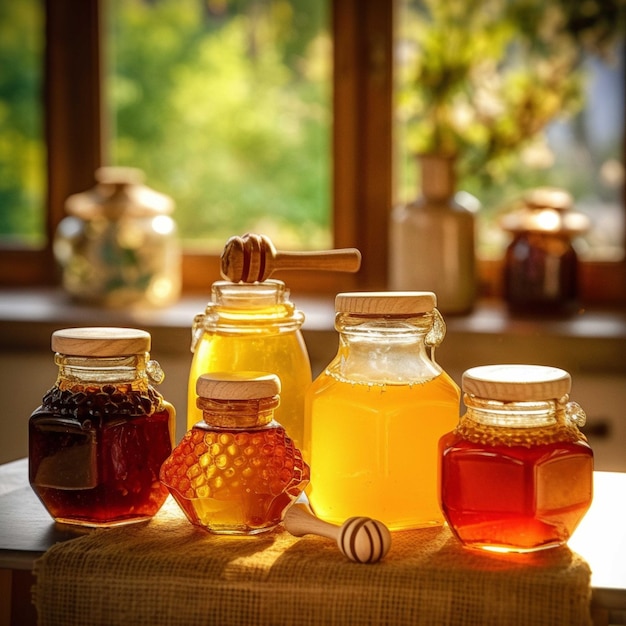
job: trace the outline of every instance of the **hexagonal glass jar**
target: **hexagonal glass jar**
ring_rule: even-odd
[[[590,506],[592,499],[593,454],[578,426],[584,425],[585,414],[579,405],[569,401],[571,379],[568,373],[558,368],[528,365],[495,365],[472,368],[464,373],[462,383],[466,411],[455,430],[440,439],[439,493],[442,510],[452,531],[465,546],[500,551],[528,552],[565,544]]]
[[[112,526],[145,520],[156,514],[169,494],[158,479],[160,467],[171,452],[175,425],[175,409],[152,387],[163,380],[164,375],[158,363],[149,359],[150,333],[135,329],[98,327],[64,329],[53,333],[51,342],[58,368],[58,378],[29,419],[29,475],[31,486],[53,518],[58,522],[86,526]]]

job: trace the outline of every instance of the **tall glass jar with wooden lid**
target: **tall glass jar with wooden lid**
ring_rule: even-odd
[[[316,514],[327,521],[338,523],[353,515],[364,515],[380,520],[392,530],[415,528],[441,524],[443,520],[437,497],[437,446],[439,438],[458,422],[460,391],[452,379],[434,360],[434,349],[445,337],[445,324],[436,307],[436,298],[433,292],[364,292],[338,294],[336,298],[336,329],[339,333],[339,348],[336,356],[309,389],[306,398],[304,451],[311,468],[309,497]]]

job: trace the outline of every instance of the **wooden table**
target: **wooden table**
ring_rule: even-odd
[[[56,542],[68,540],[79,535],[81,531],[73,531],[56,526],[28,485],[26,458],[0,466],[0,626],[36,624],[36,613],[30,602],[30,589],[34,582],[32,571],[34,561]],[[594,503],[569,543],[570,548],[585,558],[592,568],[592,613],[595,624],[605,626],[609,624],[626,624],[626,473],[594,472]]]

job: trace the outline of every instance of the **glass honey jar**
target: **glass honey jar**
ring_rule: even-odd
[[[567,372],[554,367],[506,364],[471,368],[463,374],[462,385],[466,410],[455,430],[445,435],[440,442],[440,497],[442,509],[452,531],[465,546],[500,551],[528,552],[565,544],[590,506],[592,499],[593,453],[579,427],[585,423],[585,413],[578,404],[569,401],[571,378]]]
[[[172,199],[143,185],[144,172],[135,168],[117,167],[102,167],[94,173],[97,183],[93,189],[69,196],[65,206],[67,216],[59,223],[54,240],[54,254],[62,270],[62,283],[65,290],[73,299],[84,303],[115,308],[131,306],[164,306],[172,304],[180,295],[182,278],[181,267],[181,252],[176,223],[170,214],[175,210]]]
[[[289,291],[283,282],[271,279],[255,283],[238,283],[219,281],[213,283],[211,298],[204,312],[196,316],[193,323],[191,348],[193,355],[189,376],[187,430],[203,419],[202,411],[196,404],[196,380],[204,373],[226,371],[263,371],[278,375],[282,385],[281,402],[276,409],[276,419],[284,426],[298,447],[302,447],[304,415],[304,394],[312,379],[309,357],[301,332],[304,316],[289,299]]]
[[[175,409],[152,387],[163,380],[164,375],[158,363],[149,357],[151,338],[147,332],[133,328],[66,328],[53,333],[51,343],[58,369],[57,380],[29,419],[29,483],[52,517],[58,522],[87,526],[113,526],[149,519],[160,509],[169,493],[159,481],[159,468],[172,451],[175,416]]]
[[[311,482],[308,492],[310,502],[317,516],[327,521],[339,524],[356,513],[380,520],[391,530],[415,528],[444,523],[437,496],[437,445],[440,437],[458,422],[460,390],[447,373],[435,362],[433,350],[445,337],[445,323],[436,308],[436,298],[433,292],[362,292],[337,294],[335,304],[336,312],[335,327],[339,334],[339,348],[336,356],[309,388],[306,397],[304,454],[311,467]]]
[[[509,308],[513,312],[519,314],[564,314],[573,312],[578,304],[579,294],[579,260],[572,240],[586,231],[589,226],[589,220],[584,214],[572,211],[573,199],[567,191],[556,188],[538,188],[530,191],[524,196],[519,207],[501,218],[501,227],[511,233],[512,239],[505,252],[504,267],[504,295]]]
[[[276,375],[256,372],[215,372],[202,375],[197,379],[197,405],[203,413],[203,420],[192,427],[162,466],[160,477],[191,522],[217,534],[255,534],[270,530],[281,522],[284,512],[303,491],[309,480],[309,470],[300,452],[284,429],[274,418],[274,413],[280,402],[280,381]]]

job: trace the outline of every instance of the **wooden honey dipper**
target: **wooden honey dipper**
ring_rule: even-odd
[[[308,534],[313,534],[335,540],[341,552],[350,559],[358,563],[375,563],[386,555],[391,545],[391,536],[389,530],[382,522],[366,517],[352,517],[348,519],[340,526],[328,523],[315,516],[306,504],[299,501],[291,506],[285,514],[283,521],[284,526],[289,533],[298,537]]]
[[[265,281],[275,270],[287,270],[304,269],[355,272],[360,268],[361,258],[360,250],[353,248],[348,248],[323,251],[293,252],[277,251],[269,238],[263,235],[247,234],[241,237],[237,236],[229,238],[226,244],[221,257],[221,273],[224,278],[234,282],[243,282],[248,283]]]

